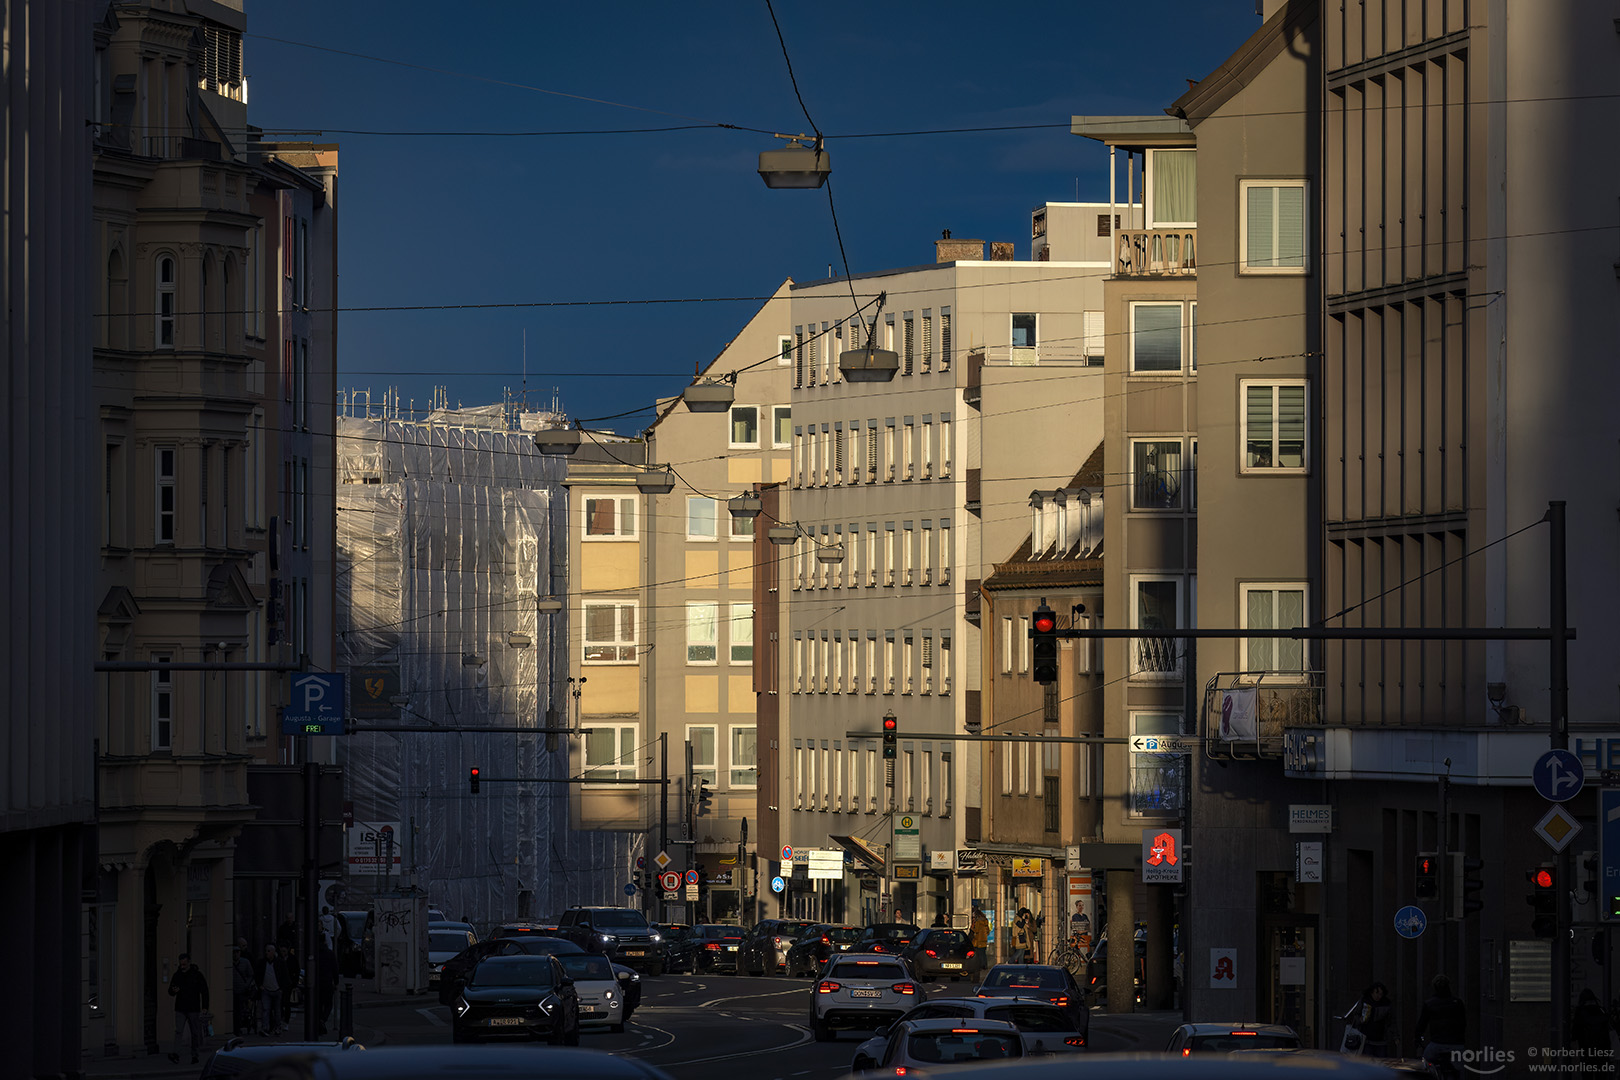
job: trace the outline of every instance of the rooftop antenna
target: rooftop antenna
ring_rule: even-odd
[[[526,327],[523,328],[522,345],[522,381],[520,390],[522,398],[522,404],[525,411],[527,406],[526,391]]]

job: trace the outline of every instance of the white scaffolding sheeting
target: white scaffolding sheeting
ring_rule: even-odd
[[[402,703],[396,724],[422,727],[423,733],[357,733],[343,739],[339,748],[356,821],[400,823],[401,866],[447,915],[483,922],[554,916],[569,904],[621,902],[615,889],[640,848],[639,836],[570,828],[570,784],[520,782],[567,777],[568,737],[559,737],[550,751],[544,733],[431,732],[434,726],[531,729],[565,721],[568,614],[539,615],[535,602],[567,591],[565,463],[537,452],[529,434],[505,429],[500,409],[437,412],[423,424],[339,416],[337,445],[338,655],[342,669],[397,666]],[[357,896],[395,889],[402,881],[367,872],[350,875],[349,892]],[[476,765],[487,780],[475,796],[469,790],[469,769]]]

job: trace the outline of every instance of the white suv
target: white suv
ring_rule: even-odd
[[[926,993],[905,962],[893,955],[849,953],[832,959],[811,988],[810,1025],[817,1041],[833,1041],[839,1028],[874,1029],[897,1020],[919,1002],[926,999]]]

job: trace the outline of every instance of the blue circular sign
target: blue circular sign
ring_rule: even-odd
[[[785,888],[785,884],[784,879],[780,876],[774,876],[771,881],[771,887],[774,892],[779,893],[783,892]]]
[[[1550,749],[1538,758],[1532,770],[1532,779],[1535,789],[1543,798],[1553,802],[1564,802],[1579,794],[1584,785],[1584,769],[1579,758],[1566,749]]]
[[[1420,936],[1426,928],[1427,919],[1422,909],[1416,906],[1409,905],[1400,909],[1396,914],[1394,921],[1394,927],[1401,938],[1414,939]]]
[[[627,882],[623,887],[624,893],[628,896],[633,895],[637,890],[635,883]]]
[[[685,872],[685,882],[689,885],[694,885],[698,883],[699,879],[699,872],[693,868]]]

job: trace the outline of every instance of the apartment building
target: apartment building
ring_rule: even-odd
[[[784,870],[783,910],[810,917],[857,920],[898,913],[927,923],[937,914],[963,914],[989,890],[982,863],[969,857],[958,874],[955,853],[982,839],[981,757],[975,744],[955,738],[983,727],[981,631],[984,551],[1013,551],[1027,525],[1030,490],[1055,490],[1070,482],[1096,439],[1080,449],[1068,433],[1099,430],[1101,282],[1104,254],[1073,240],[1071,261],[1012,261],[1012,245],[966,241],[946,236],[929,265],[793,286],[791,351],[793,448],[785,511],[798,535],[782,571],[781,690],[786,722],[781,740],[781,843],[799,852],[843,848],[848,872],[839,880],[811,880]],[[891,382],[850,381],[840,371],[838,354],[870,342],[899,355],[899,370]],[[884,759],[878,732],[887,713],[898,725],[893,759]],[[1066,435],[1032,446],[1031,433],[1061,425]],[[1049,217],[1036,211],[1042,241]]]
[[[10,959],[17,972],[0,1013],[8,1075],[81,1075],[81,1024],[97,971],[82,964],[83,941],[103,931],[93,916],[81,922],[81,896],[95,881],[95,741],[101,734],[92,670],[95,644],[87,618],[99,599],[94,590],[98,528],[97,422],[92,407],[96,280],[85,254],[94,250],[90,162],[84,151],[84,118],[91,113],[92,4],[25,0],[6,7],[6,59],[0,101],[8,148],[0,160],[0,203],[7,225],[0,240],[0,364],[9,387],[0,411],[0,505],[6,507],[5,573],[0,584],[5,644],[0,653],[0,753],[7,764],[0,785],[0,914],[11,935]]]

